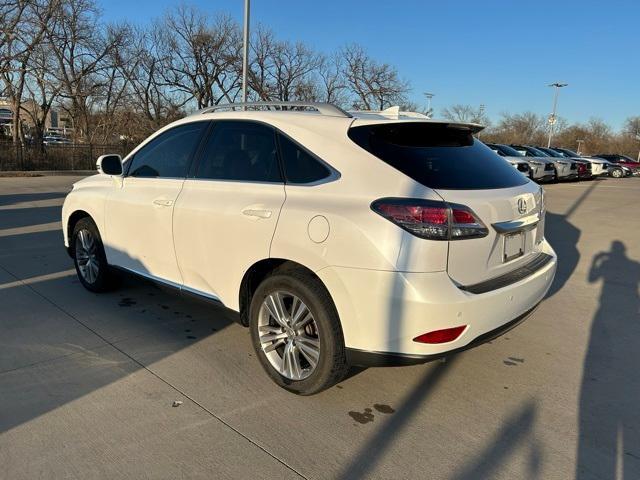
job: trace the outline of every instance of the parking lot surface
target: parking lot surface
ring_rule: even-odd
[[[338,386],[313,397],[297,397],[278,388],[265,375],[252,351],[248,331],[234,323],[233,312],[186,300],[152,285],[128,280],[114,293],[95,295],[82,288],[62,244],[59,215],[64,196],[77,177],[0,178],[0,479],[58,478],[271,478],[616,479],[640,479],[640,213],[640,178],[547,185],[546,234],[559,256],[558,276],[547,298],[525,323],[492,342],[437,363],[401,368],[374,368],[354,372]]]

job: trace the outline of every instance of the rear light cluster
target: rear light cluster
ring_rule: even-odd
[[[469,207],[445,202],[419,199],[383,198],[373,202],[371,206],[372,210],[405,230],[420,238],[434,240],[455,240],[485,237],[488,233],[488,229]]]

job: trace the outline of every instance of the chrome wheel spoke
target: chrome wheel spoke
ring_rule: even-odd
[[[320,351],[319,350],[302,342],[298,339],[297,346],[300,352],[304,357],[310,365],[313,370],[318,363]]]
[[[318,328],[311,311],[299,297],[285,291],[275,291],[266,296],[259,311],[258,324],[258,340],[265,355],[272,367],[284,377],[293,380],[303,380],[313,373],[320,360],[320,343],[317,337]]]
[[[284,340],[279,340],[265,347],[263,347],[264,352],[267,353],[271,352],[275,350],[286,343],[285,342]]]
[[[295,329],[301,328],[312,318],[310,313],[306,305],[298,299],[296,298],[298,301],[298,305],[293,304],[292,311],[291,327]]]
[[[85,281],[89,283],[94,283],[98,277],[100,265],[96,254],[97,246],[96,240],[88,230],[84,229],[78,232],[75,245],[75,254],[76,260],[80,274]]]
[[[283,327],[289,326],[286,317],[286,311],[284,306],[280,292],[275,292],[267,297],[265,301],[265,305],[269,311],[272,317],[277,323]]]

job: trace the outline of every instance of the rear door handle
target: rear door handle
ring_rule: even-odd
[[[255,217],[259,218],[266,219],[270,218],[272,214],[272,211],[268,210],[258,209],[245,209],[241,212],[246,216]]]
[[[161,199],[155,199],[153,202],[154,205],[163,206],[172,206],[173,204],[173,200]]]

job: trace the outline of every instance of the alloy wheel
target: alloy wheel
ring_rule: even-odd
[[[304,302],[295,295],[284,291],[275,291],[266,296],[260,308],[258,316],[258,332],[261,348],[272,367],[287,379],[298,381],[309,377],[317,367],[320,356],[320,341],[318,333],[318,328],[312,313]]]
[[[75,256],[79,271],[82,277],[87,283],[91,284],[95,283],[99,273],[99,259],[97,253],[97,243],[93,234],[87,229],[78,230],[75,241]]]

